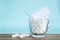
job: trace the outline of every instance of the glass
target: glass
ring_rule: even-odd
[[[40,38],[44,38],[45,36],[46,31],[47,33],[48,27],[48,18],[43,18],[35,20],[32,18],[31,18],[29,22],[30,28],[32,35],[32,37]]]

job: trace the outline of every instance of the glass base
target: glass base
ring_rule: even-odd
[[[44,38],[46,36],[44,35],[32,35],[32,37],[37,38]]]

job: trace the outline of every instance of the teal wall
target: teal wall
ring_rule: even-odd
[[[60,18],[59,9],[59,3],[58,2],[60,1],[56,0],[0,0],[0,33],[4,33],[2,34],[7,33],[31,33],[29,27],[29,21],[28,23],[29,18],[24,11],[24,9],[27,9],[29,11],[30,15],[31,15],[41,9],[45,6],[47,6],[51,12],[49,16],[49,20],[50,22],[49,26],[51,27],[48,31],[47,33],[50,34],[60,34],[60,20],[59,16]]]

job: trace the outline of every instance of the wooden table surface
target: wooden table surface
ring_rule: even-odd
[[[43,38],[34,38],[30,37],[26,38],[12,38],[11,35],[7,34],[0,34],[0,40],[60,40],[60,34],[49,34],[45,36],[47,37]]]

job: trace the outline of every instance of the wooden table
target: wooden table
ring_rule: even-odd
[[[30,37],[26,38],[13,38],[12,39],[11,34],[0,34],[0,40],[60,40],[60,34],[47,34],[45,38],[34,38]]]

